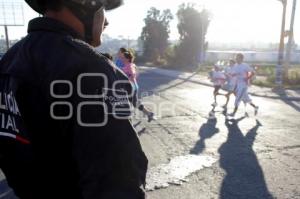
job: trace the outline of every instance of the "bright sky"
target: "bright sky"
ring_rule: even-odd
[[[172,13],[175,15],[179,5],[184,2],[196,2],[199,6],[199,10],[203,6],[211,11],[212,17],[207,36],[208,42],[223,42],[227,43],[234,42],[271,42],[275,43],[279,41],[280,34],[282,7],[280,1],[276,0],[191,0],[123,0],[126,2],[122,7],[106,13],[110,24],[105,33],[112,37],[122,36],[128,38],[134,39],[138,37],[144,24],[144,20],[147,10],[151,7],[155,7],[159,9],[171,9]],[[10,39],[19,38],[26,35],[27,24],[30,19],[38,15],[34,12],[24,3],[25,23],[25,27],[9,27]],[[300,2],[297,3],[294,31],[295,41],[300,45]],[[177,26],[177,20],[173,20],[171,24],[171,39],[178,39]],[[289,29],[289,22],[292,0],[288,0],[289,3],[288,10],[286,29]],[[4,35],[4,28],[0,28],[0,35]]]

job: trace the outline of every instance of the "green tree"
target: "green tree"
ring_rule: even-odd
[[[179,44],[175,47],[176,55],[175,60],[177,64],[183,65],[194,66],[202,60],[204,56],[204,53],[208,45],[206,41],[205,36],[207,32],[210,21],[210,14],[208,10],[202,8],[202,12],[197,9],[195,4],[188,3],[188,4],[180,4],[177,14],[178,20],[178,31],[180,35],[180,39]]]
[[[143,55],[146,61],[151,61],[156,62],[163,57],[168,46],[168,42],[170,30],[169,22],[173,19],[173,15],[169,9],[161,11],[153,7],[147,12],[147,17],[144,19],[145,25],[142,30],[141,37],[140,37],[143,43]]]

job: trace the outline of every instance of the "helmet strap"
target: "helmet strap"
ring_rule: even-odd
[[[65,1],[66,6],[70,9],[75,16],[82,22],[84,26],[85,32],[84,38],[87,43],[91,44],[91,43],[93,39],[93,33],[94,17],[97,10],[91,10],[87,11],[83,9],[78,9],[78,5],[72,3],[68,3]]]
[[[82,22],[84,24],[85,32],[85,41],[90,44],[92,43],[93,39],[93,32],[94,20],[94,16],[96,15],[92,14],[88,14],[88,15],[84,17],[86,19],[82,20]]]

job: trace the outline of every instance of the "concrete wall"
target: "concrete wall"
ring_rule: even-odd
[[[278,52],[272,51],[265,52],[251,51],[208,51],[206,54],[206,61],[211,62],[215,62],[219,60],[227,60],[233,58],[238,53],[243,53],[245,57],[245,61],[248,62],[272,62],[276,63],[278,59]],[[300,63],[300,52],[296,52],[291,54],[291,62],[294,63]]]

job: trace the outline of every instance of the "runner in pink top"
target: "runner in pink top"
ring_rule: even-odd
[[[222,70],[219,66],[215,65],[214,66],[214,70],[210,72],[210,78],[213,83],[214,87],[213,95],[214,97],[214,103],[211,105],[214,107],[218,106],[217,105],[217,95],[225,95],[218,92],[222,87],[224,84],[226,80],[226,76],[225,75],[222,71]]]
[[[134,89],[133,103],[134,107],[136,107],[146,115],[147,115],[148,119],[148,122],[151,122],[154,118],[154,113],[148,110],[144,105],[139,102],[138,97],[138,93],[137,74],[136,66],[134,63],[134,57],[132,53],[128,51],[126,52],[124,52],[124,60],[123,58],[124,67],[120,69],[124,70],[123,71],[127,76],[132,84],[132,85]]]
[[[136,65],[132,62],[130,62],[130,57],[129,59],[125,58],[124,63],[124,65],[122,69],[125,74],[126,74],[133,86],[135,90],[138,90],[137,77]]]

